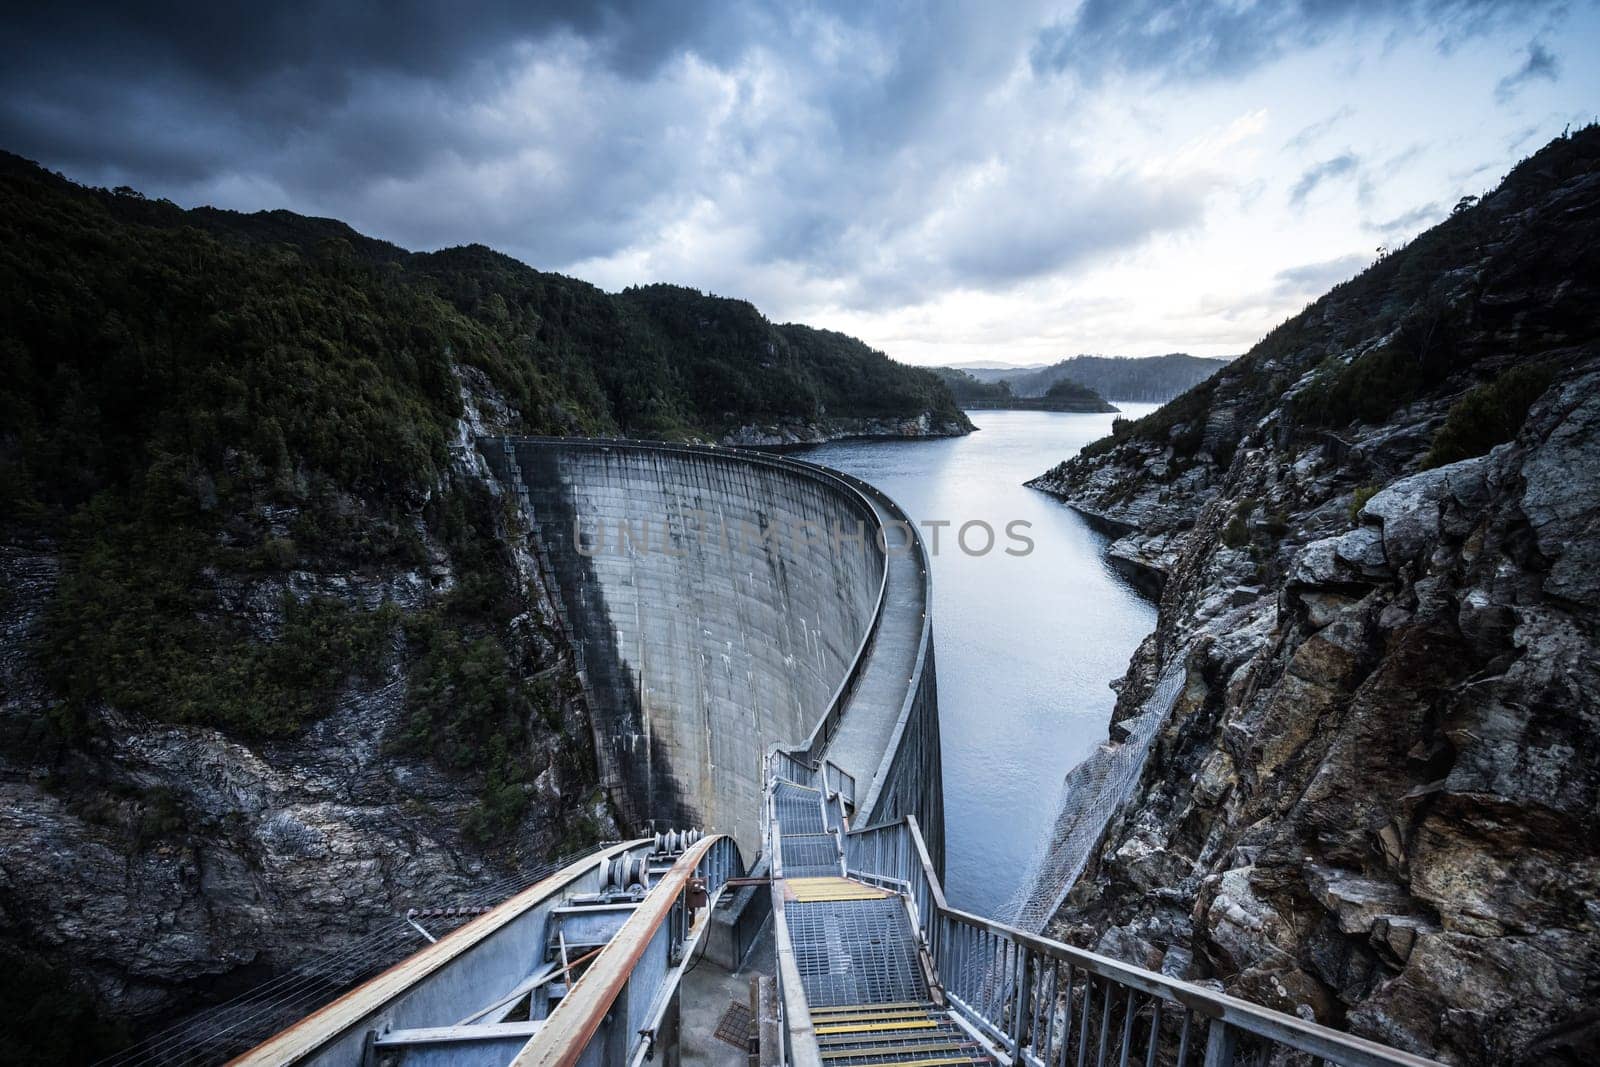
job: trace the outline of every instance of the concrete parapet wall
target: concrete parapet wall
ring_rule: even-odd
[[[911,691],[893,740],[867,794],[858,798],[860,805],[854,825],[864,827],[891,822],[908,814],[915,816],[920,826],[927,828],[923,838],[939,876],[943,878],[945,849],[942,786],[942,760],[933,649],[930,633],[917,686]]]

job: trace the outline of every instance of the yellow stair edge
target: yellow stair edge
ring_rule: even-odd
[[[809,1012],[813,1017],[838,1013],[848,1013],[877,1010],[902,1010],[909,1009],[933,1011],[938,1009],[930,1000],[921,1002],[892,1002],[826,1006],[808,1008]]]
[[[957,1032],[942,1027],[942,1020],[931,1020],[914,1021],[913,1032],[901,1032],[890,1035],[895,1040],[915,1040],[925,1037],[948,1037]],[[841,1026],[830,1036],[819,1029],[814,1031],[818,1036],[818,1040],[827,1043],[839,1043],[862,1040],[861,1034],[869,1035],[879,1032],[870,1026],[851,1025]],[[831,1025],[824,1021],[821,1026]]]
[[[883,899],[891,895],[886,891],[839,876],[818,876],[784,879],[787,899],[805,903],[856,900]]]
[[[934,1020],[930,1019],[917,1019],[913,1020],[878,1023],[855,1023],[844,1025],[834,1025],[825,1023],[814,1028],[814,1032],[818,1034],[863,1033],[873,1033],[913,1029],[929,1029]]]

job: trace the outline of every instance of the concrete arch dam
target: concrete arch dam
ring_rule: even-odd
[[[574,649],[589,702],[601,777],[626,819],[637,827],[699,826],[733,835],[747,856],[761,849],[765,756],[776,744],[812,767],[827,765],[862,826],[913,814],[923,827],[935,862],[942,869],[944,845],[941,769],[928,560],[912,524],[892,500],[863,482],[787,457],[725,448],[617,440],[518,437],[480,439],[479,449],[531,518],[535,556]]]

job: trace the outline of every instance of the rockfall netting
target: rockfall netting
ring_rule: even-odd
[[[1119,724],[1129,732],[1125,741],[1105,743],[1065,775],[1053,831],[1035,855],[1030,875],[1000,918],[1025,931],[1039,933],[1061,905],[1071,887],[1082,872],[1113,814],[1138,784],[1150,744],[1170,714],[1183,685],[1185,656],[1179,655],[1159,680],[1137,714]]]

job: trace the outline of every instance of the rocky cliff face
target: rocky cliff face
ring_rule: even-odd
[[[500,508],[492,522],[514,577],[519,608],[501,636],[514,677],[554,694],[550,710],[526,725],[524,761],[537,766],[516,824],[492,835],[470,834],[485,801],[480,773],[453,767],[403,740],[414,724],[406,625],[458,587],[458,560],[417,521],[429,559],[418,566],[307,567],[269,574],[212,573],[214,602],[268,643],[279,635],[285,602],[332,597],[354,610],[395,612],[375,665],[342,683],[328,713],[284,740],[248,740],[211,727],[150,721],[110,705],[96,708],[88,734],[67,742],[40,727],[59,701],[42,678],[37,638],[64,569],[57,544],[14,538],[0,548],[0,582],[6,590],[0,651],[0,850],[0,919],[6,952],[43,962],[91,995],[99,1012],[133,1021],[134,1028],[219,999],[379,927],[392,926],[409,907],[444,906],[562,851],[618,834],[597,784],[588,721],[566,651],[556,641],[552,610],[536,580],[517,514]],[[466,411],[441,493],[453,486],[497,492],[471,444],[472,433],[503,428],[505,413],[479,377],[467,371]]]
[[[1118,812],[1056,921],[1055,933],[1120,957],[1455,1063],[1595,1062],[1600,1055],[1600,700],[1600,130],[1556,142],[1516,169],[1499,190],[1310,307],[1203,386],[1034,482],[1122,532],[1112,554],[1160,588],[1160,620],[1119,685],[1118,722],[1132,714],[1172,663],[1186,668],[1186,688],[1152,746],[1140,784]]]

